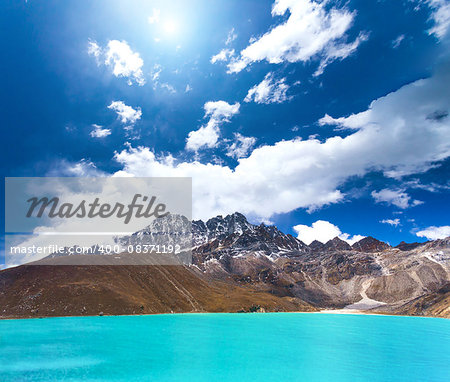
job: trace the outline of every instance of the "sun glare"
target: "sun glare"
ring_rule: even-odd
[[[173,20],[167,20],[164,24],[163,26],[166,33],[172,35],[176,33],[178,29],[178,27],[177,23]]]

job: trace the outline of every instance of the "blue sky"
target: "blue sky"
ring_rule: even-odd
[[[0,119],[3,133],[1,169],[3,176],[193,176],[194,216],[202,219],[239,210],[255,222],[268,221],[308,242],[316,237],[324,241],[337,233],[349,241],[368,234],[395,245],[402,241],[420,241],[450,235],[450,158],[450,75],[449,38],[450,6],[443,0],[315,2],[311,0],[195,1],[95,1],[6,0],[0,4],[2,86]]]

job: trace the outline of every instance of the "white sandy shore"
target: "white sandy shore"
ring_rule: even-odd
[[[374,314],[363,310],[351,309],[325,309],[318,312],[316,313],[335,314],[363,314],[367,315]]]

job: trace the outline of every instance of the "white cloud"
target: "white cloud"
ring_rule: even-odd
[[[137,122],[142,116],[142,112],[140,107],[134,109],[130,106],[126,105],[121,101],[114,101],[107,107],[112,110],[113,110],[117,113],[118,117],[123,124],[133,124]]]
[[[174,94],[176,93],[176,89],[170,84],[166,83],[161,83],[161,88],[166,90],[170,93]]]
[[[188,84],[187,84],[185,89],[185,93],[188,93],[193,90],[191,86]]]
[[[102,53],[102,50],[98,44],[94,41],[89,41],[88,44],[88,54],[93,56],[96,58],[98,66],[99,65],[101,64],[100,60],[99,60]]]
[[[186,141],[186,149],[192,151],[197,151],[203,148],[212,148],[217,147],[220,130],[220,123],[228,122],[231,117],[239,112],[240,103],[230,104],[224,101],[210,101],[204,104],[205,117],[209,117],[209,121],[206,124],[195,131],[190,132]]]
[[[403,41],[405,37],[405,36],[406,35],[402,34],[397,37],[397,38],[392,41],[392,46],[394,49],[398,48]]]
[[[210,116],[210,117],[219,121],[228,121],[235,114],[239,113],[240,105],[237,101],[235,104],[230,104],[224,101],[210,101],[205,103],[204,107],[205,111],[205,116]]]
[[[442,226],[438,227],[434,226],[432,226],[427,228],[416,233],[417,237],[424,237],[430,240],[444,239],[450,236],[450,226]]]
[[[96,138],[103,138],[111,134],[111,130],[109,129],[102,129],[102,126],[95,124],[93,124],[94,129],[90,132],[90,136]]]
[[[76,163],[63,162],[61,163],[60,174],[65,175],[81,177],[90,177],[88,176],[95,177],[104,176],[104,173],[98,170],[94,163],[90,160],[84,158]]]
[[[226,45],[230,45],[237,37],[237,35],[234,28],[232,28],[229,32],[227,36],[226,42],[225,43]]]
[[[234,134],[235,139],[233,143],[227,148],[227,156],[237,159],[241,158],[246,157],[256,143],[256,138],[252,137],[246,137],[238,133]]]
[[[188,137],[186,141],[186,149],[192,151],[197,151],[203,148],[213,148],[217,146],[220,131],[218,127],[214,120],[209,120],[207,124],[201,127],[197,130],[189,132]]]
[[[159,64],[155,64],[152,69],[150,73],[150,78],[153,84],[153,90],[157,91],[155,90],[161,89],[170,93],[174,94],[177,92],[176,91],[175,87],[167,82],[161,82],[161,74],[163,70],[163,67]],[[176,70],[175,73],[177,73]]]
[[[345,241],[350,245],[352,245],[358,242],[366,237],[367,236],[359,235],[354,235],[352,236],[346,233],[344,233],[339,236],[340,239]]]
[[[105,48],[103,49],[94,41],[89,41],[88,46],[88,53],[96,58],[98,64],[103,63],[111,68],[113,73],[117,77],[124,77],[128,79],[127,84],[131,86],[134,82],[140,86],[144,85],[145,81],[142,70],[142,68],[144,63],[138,52],[133,52],[126,41],[110,40]]]
[[[248,157],[239,159],[235,168],[211,163],[167,161],[165,157],[156,157],[147,147],[129,148],[116,154],[115,158],[124,168],[117,175],[152,176],[193,176],[193,210],[196,218],[205,218],[238,210],[251,216],[269,218],[275,214],[288,212],[300,208],[313,209],[344,200],[345,195],[339,189],[351,177],[359,177],[373,171],[379,171],[390,177],[397,177],[424,172],[450,155],[450,117],[437,117],[436,110],[450,110],[450,67],[446,66],[433,77],[415,82],[372,102],[368,110],[339,120],[342,126],[351,125],[353,130],[346,137],[334,136],[323,141],[294,139],[261,146],[253,150]],[[213,121],[228,117],[238,110],[238,104],[234,106],[224,103],[222,107],[205,107]]]
[[[148,21],[150,24],[159,23],[160,19],[160,9],[153,8],[152,15],[148,17]]]
[[[223,48],[220,52],[215,55],[211,57],[210,62],[213,64],[224,61],[228,62],[235,54],[235,49]],[[224,45],[229,46],[237,37],[237,33],[236,35],[235,31],[233,27],[229,32],[227,36],[227,38]]]
[[[360,240],[364,238],[364,236],[358,235],[351,236],[351,235],[344,233],[335,225],[327,221],[319,220],[312,224],[312,226],[302,225],[297,225],[292,228],[297,232],[298,239],[308,245],[312,243],[315,240],[325,243],[333,238],[338,237],[351,245]]]
[[[332,62],[338,60],[342,60],[346,58],[355,52],[361,43],[368,40],[368,34],[362,33],[351,43],[341,43],[341,44],[329,47],[326,52],[326,56],[322,59],[319,66],[313,76],[318,76],[322,74],[326,66]]]
[[[265,77],[263,81],[257,85],[254,86],[249,90],[247,95],[244,100],[246,102],[251,102],[252,100],[257,103],[262,103],[266,104],[275,103],[281,103],[285,101],[291,99],[286,94],[289,87],[285,82],[287,78],[284,78],[277,80],[274,79],[273,73],[269,72]]]
[[[106,53],[105,63],[113,68],[113,74],[117,77],[124,77],[128,78],[128,84],[131,85],[134,81],[141,86],[145,84],[145,81],[142,70],[143,65],[143,61],[138,52],[133,52],[126,41],[112,40],[108,42]]]
[[[235,50],[233,49],[226,49],[224,48],[217,54],[211,57],[211,58],[210,62],[213,64],[217,62],[223,61],[227,61],[232,57],[234,56],[235,52]]]
[[[398,178],[410,174],[423,172],[433,167],[432,162],[438,162],[450,156],[450,121],[447,110],[450,110],[450,88],[446,85],[450,79],[450,73],[449,66],[444,64],[433,77],[417,81],[372,102],[368,110],[342,118],[335,119],[327,115],[318,122],[322,124],[335,124],[342,128],[355,129],[357,132],[345,138],[344,141],[361,144],[360,138],[373,136],[372,142],[364,141],[364,145],[368,150],[367,154],[362,153],[359,162],[366,161],[372,162],[373,168],[382,168],[385,175]],[[379,158],[371,157],[377,155]]]
[[[136,140],[141,138],[141,133],[139,129],[136,129],[134,125],[127,125],[129,126],[124,126],[125,135],[128,139],[132,140]]]
[[[67,161],[66,159],[62,159],[54,162],[50,164],[50,169],[46,172],[45,176],[50,177],[63,177],[67,176],[90,177],[104,177],[110,175],[98,169],[94,163],[89,159],[84,158],[77,162]]]
[[[162,66],[158,64],[155,64],[150,74],[151,80],[156,83],[159,81],[160,75],[162,71]]]
[[[393,205],[399,208],[404,209],[422,204],[423,202],[416,200],[411,200],[411,197],[403,190],[383,189],[379,191],[373,191],[371,194],[377,203],[385,203],[389,205]]]
[[[337,126],[336,130],[353,129],[357,130],[361,128],[361,127],[370,123],[371,113],[370,108],[369,110],[355,114],[353,114],[347,117],[334,118],[327,114],[318,121],[319,126],[333,125]]]
[[[434,35],[439,39],[443,39],[447,32],[450,26],[450,2],[447,0],[420,0],[431,8],[432,12],[430,17],[434,23],[434,26],[427,32]]]
[[[391,225],[396,227],[400,225],[401,225],[399,217],[395,219],[384,219],[380,221],[380,223],[385,224]]]
[[[71,125],[67,125],[66,124],[65,129],[68,133],[71,133],[77,130],[76,127],[75,127]]]
[[[447,184],[440,184],[433,182],[425,184],[421,183],[418,179],[413,179],[404,183],[405,186],[409,188],[413,188],[418,189],[425,190],[429,192],[441,192],[446,190],[450,190],[450,181],[447,181]]]
[[[275,0],[272,10],[272,16],[282,16],[289,12],[289,16],[285,22],[276,26],[259,38],[251,42],[249,46],[242,50],[239,57],[231,61],[228,66],[230,73],[239,72],[249,65],[254,62],[265,60],[271,63],[278,64],[284,62],[306,62],[313,58],[318,58],[322,62],[316,74],[320,74],[327,64],[337,59],[344,59],[355,51],[361,42],[367,38],[363,33],[351,43],[347,43],[347,37],[346,33],[352,25],[356,13],[343,9],[326,9],[327,2],[318,2],[311,0]]]

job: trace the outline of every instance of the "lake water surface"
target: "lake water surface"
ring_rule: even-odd
[[[17,320],[0,320],[0,381],[199,381],[450,381],[450,321],[443,319],[403,317],[323,314],[279,313],[257,314],[193,314],[138,316],[82,317]]]

